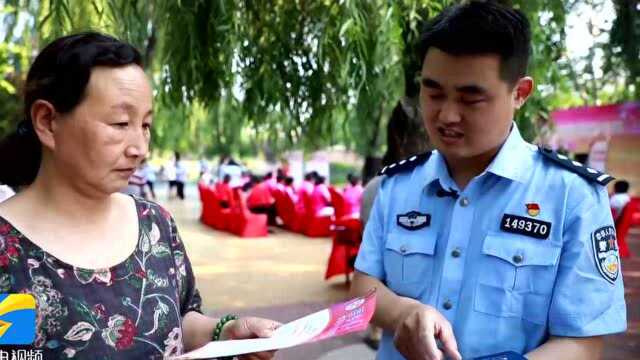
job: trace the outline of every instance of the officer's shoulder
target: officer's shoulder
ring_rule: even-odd
[[[573,173],[579,176],[590,183],[605,186],[615,178],[610,175],[599,171],[586,166],[577,161],[572,160],[567,156],[556,152],[548,148],[539,146],[538,151],[544,161],[552,166],[558,167],[565,171]]]
[[[378,175],[381,176],[391,177],[403,173],[410,172],[418,166],[427,162],[431,156],[432,151],[428,151],[423,153],[414,155],[402,160],[395,163],[389,164],[379,171]]]

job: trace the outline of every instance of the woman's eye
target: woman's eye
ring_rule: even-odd
[[[114,123],[111,125],[119,128],[126,128],[128,126],[128,122],[116,122],[118,123]]]
[[[143,124],[143,129],[147,131],[151,130],[151,124],[149,123],[145,123],[147,124]]]
[[[444,99],[444,95],[442,94],[431,94],[433,95],[428,95],[428,96],[431,100],[435,100],[436,101]]]

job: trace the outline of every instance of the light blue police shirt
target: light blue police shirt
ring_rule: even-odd
[[[550,336],[567,337],[586,337],[622,332],[626,329],[626,310],[622,277],[606,188],[548,159],[534,146],[525,142],[514,123],[510,134],[497,155],[485,171],[476,177],[461,192],[449,174],[443,156],[435,150],[426,162],[384,179],[375,201],[355,266],[360,271],[381,280],[396,294],[416,299],[437,309],[452,325],[460,352],[465,359],[511,350],[524,354],[543,344]],[[393,333],[384,331],[377,359],[404,359],[393,346]],[[458,197],[443,196],[443,190],[458,191]]]

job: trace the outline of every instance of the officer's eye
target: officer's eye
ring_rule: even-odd
[[[470,99],[462,99],[462,103],[466,105],[474,105],[482,103],[486,101],[486,99],[482,98],[472,98]]]

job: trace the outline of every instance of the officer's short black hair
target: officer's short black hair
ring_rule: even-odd
[[[448,54],[456,56],[471,55],[496,54],[501,58],[500,73],[501,78],[512,86],[525,75],[528,65],[531,52],[531,36],[530,23],[524,14],[519,10],[490,1],[471,1],[465,4],[452,6],[444,10],[432,20],[428,22],[421,33],[417,47],[418,56],[422,65],[429,48],[434,47]]]
[[[623,180],[619,180],[614,183],[614,192],[617,193],[627,193],[629,189],[629,184],[627,181]]]

